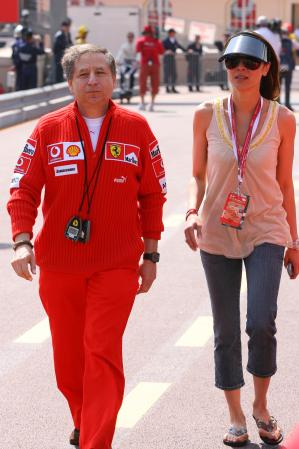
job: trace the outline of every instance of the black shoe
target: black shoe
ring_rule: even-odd
[[[79,440],[80,434],[80,430],[79,430],[75,428],[72,432],[70,436],[70,437],[69,441],[70,445],[79,446]]]
[[[197,90],[195,91],[200,92],[200,88],[197,84],[196,89]]]
[[[171,92],[171,90],[169,86],[166,86],[166,92],[169,93]]]
[[[193,89],[191,85],[189,85],[188,88],[190,92],[193,92]]]
[[[174,93],[178,93],[180,92],[176,90],[174,86],[172,88],[172,92]]]

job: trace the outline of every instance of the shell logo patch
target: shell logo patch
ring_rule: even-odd
[[[111,146],[110,144],[110,151],[111,155],[115,158],[119,158],[120,154],[121,156],[122,149],[120,145],[116,144],[112,144]]]
[[[81,150],[80,150],[79,146],[75,145],[72,145],[67,148],[66,153],[71,157],[77,157],[79,154]]]

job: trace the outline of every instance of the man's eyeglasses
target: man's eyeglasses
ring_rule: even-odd
[[[238,67],[241,62],[247,70],[257,70],[261,65],[262,61],[259,60],[251,57],[233,56],[229,56],[231,57],[226,57],[224,61],[225,63],[226,68],[230,70],[235,68]]]

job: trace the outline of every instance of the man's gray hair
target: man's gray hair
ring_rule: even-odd
[[[97,53],[104,54],[108,65],[109,65],[111,72],[114,78],[116,75],[116,67],[115,60],[112,54],[105,48],[92,44],[83,44],[79,45],[75,45],[68,48],[65,52],[61,62],[64,72],[66,76],[67,80],[72,80],[74,72],[75,64],[79,59],[82,55],[90,53]]]

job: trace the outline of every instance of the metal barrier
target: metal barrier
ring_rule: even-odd
[[[73,98],[69,90],[67,82],[61,83],[34,89],[9,93],[0,95],[0,129],[26,121],[41,117],[42,115],[55,110],[64,106],[71,102]],[[120,89],[117,87],[114,91],[112,97],[114,99],[120,98]],[[133,90],[133,95],[137,95],[139,90],[137,85]],[[138,81],[138,75],[135,80]]]
[[[72,99],[66,82],[49,86],[4,94],[0,96],[0,128],[4,128],[18,123],[36,118],[48,112],[50,112],[69,103]]]
[[[224,68],[223,63],[219,63],[217,60],[212,62],[206,58],[202,58],[201,73],[201,85],[218,85],[224,88],[228,88],[228,84],[227,73]]]
[[[197,54],[189,53],[178,53],[174,55],[165,55],[166,58],[161,65],[160,76],[161,80],[165,81],[165,76],[164,78],[165,71],[170,71],[176,61],[176,85],[188,85],[191,81],[187,74],[192,74],[192,81],[193,85],[196,85],[197,76],[197,72],[199,72],[199,84],[203,86],[206,85],[219,85],[220,87],[227,88],[227,74],[222,64],[218,62],[219,54],[218,52],[213,52],[209,53],[205,53],[198,58]]]

